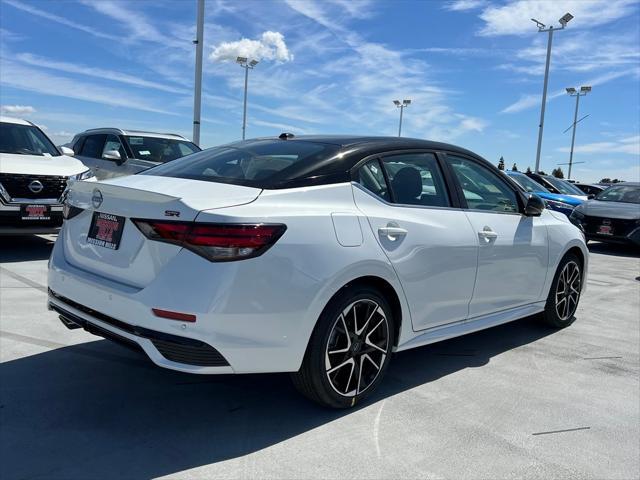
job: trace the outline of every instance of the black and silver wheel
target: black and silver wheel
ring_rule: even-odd
[[[388,364],[393,342],[393,321],[390,308],[384,298],[377,290],[364,286],[354,286],[346,289],[330,302],[321,316],[311,339],[300,371],[293,375],[294,384],[303,394],[322,405],[339,408],[351,407],[371,393],[381,379]]]
[[[546,304],[544,315],[545,321],[552,326],[560,328],[566,327],[575,321],[575,315],[578,305],[582,288],[583,275],[580,260],[573,254],[571,253],[566,255],[560,263],[553,281]]]

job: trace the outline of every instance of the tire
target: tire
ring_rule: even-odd
[[[354,285],[344,289],[331,300],[322,313],[312,335],[300,370],[292,375],[293,384],[304,395],[313,401],[327,407],[338,408],[350,408],[363,400],[371,394],[379,384],[388,366],[394,342],[394,323],[389,305],[382,294],[375,288],[364,285]]]
[[[578,257],[572,253],[568,253],[561,261],[555,274],[548,296],[543,316],[545,323],[556,328],[564,328],[572,324],[575,320],[575,312],[579,303],[583,280],[582,263]]]

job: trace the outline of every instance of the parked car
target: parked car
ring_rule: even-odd
[[[73,151],[65,148],[59,150],[39,127],[29,121],[1,116],[0,121],[0,235],[40,233],[56,233],[62,223],[62,206],[60,198],[70,180],[90,179],[93,175],[90,170],[78,160],[73,158]]]
[[[603,185],[587,184],[577,183],[572,184],[579,189],[588,196],[594,196],[606,189],[607,187]]]
[[[640,246],[640,183],[624,182],[610,187],[598,194],[595,198],[584,203],[575,209],[571,215],[570,220],[582,230],[588,240],[595,240],[605,242],[625,243]]]
[[[70,329],[82,327],[98,335],[139,348],[158,366],[185,372],[208,374],[264,372],[291,372],[296,388],[319,404],[341,408],[354,406],[378,386],[394,352],[409,349],[540,313],[548,324],[560,329],[572,323],[587,272],[588,254],[582,233],[563,216],[546,209],[540,197],[523,192],[490,163],[467,150],[448,144],[394,137],[303,136],[282,135],[278,138],[250,140],[213,148],[150,169],[140,174],[96,183],[75,182],[67,196],[68,216],[52,252],[49,270],[49,305]]]
[[[514,171],[505,171],[506,174],[527,192],[534,193],[543,199],[547,207],[552,210],[558,211],[564,214],[568,217],[576,206],[582,203],[582,201],[572,196],[560,194],[552,193],[546,188],[538,183],[528,176],[523,173]]]
[[[538,183],[546,187],[552,193],[560,194],[572,196],[580,200],[584,201],[588,199],[587,195],[572,184],[564,180],[548,175],[542,175],[535,173],[526,173],[526,175]]]
[[[101,128],[88,130],[75,136],[71,142],[71,146],[77,158],[94,171],[98,180],[134,174],[163,163],[197,152],[201,150],[198,146],[180,135],[117,129],[118,128]]]

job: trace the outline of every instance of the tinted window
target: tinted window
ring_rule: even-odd
[[[414,154],[403,154],[387,156],[382,159],[383,164],[388,176],[394,203],[428,206],[450,206],[443,178],[434,155],[429,153],[416,153]]]
[[[554,178],[556,177],[546,176],[545,179],[555,187],[560,193],[568,195],[577,195],[582,196],[585,194],[581,190],[574,186],[570,183],[560,179]]]
[[[144,174],[176,177],[236,184],[266,188],[284,181],[301,178],[311,169],[315,168],[324,161],[329,162],[339,150],[340,146],[304,141],[270,141],[258,141],[236,145],[211,148],[145,171]]]
[[[389,191],[379,161],[375,159],[368,162],[358,169],[357,179],[358,183],[375,195],[387,201],[390,201]]]
[[[100,134],[102,135],[90,135],[85,138],[80,154],[82,156],[93,158],[102,158],[102,149],[107,135]]]
[[[135,158],[159,163],[163,163],[177,159],[189,154],[200,151],[196,145],[188,141],[162,138],[139,136],[127,136],[126,139]]]
[[[610,187],[597,195],[596,199],[600,201],[620,202],[627,203],[633,203],[640,204],[640,186],[630,186],[621,185]]]
[[[31,125],[22,125],[10,123],[0,123],[0,152],[5,153],[9,153],[31,155],[39,155],[56,156],[60,155],[57,149],[46,136],[38,128]]]
[[[523,174],[508,174],[512,179],[522,187],[525,191],[530,192],[537,192],[550,193],[548,189],[530,178]]]
[[[519,212],[517,195],[499,176],[487,168],[471,160],[453,156],[447,156],[448,160],[462,188],[469,209],[502,212]]]
[[[105,153],[109,151],[118,151],[120,155],[121,159],[125,160],[126,156],[125,151],[118,137],[114,135],[108,135],[105,143],[103,148],[101,157],[104,157]]]

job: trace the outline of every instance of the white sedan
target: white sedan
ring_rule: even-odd
[[[100,182],[75,182],[66,195],[65,221],[49,262],[49,305],[69,328],[79,328],[140,349],[158,366],[198,374],[291,372],[296,387],[311,399],[331,407],[350,407],[370,395],[381,380],[394,352],[414,348],[539,313],[544,321],[559,329],[571,325],[585,282],[588,254],[582,233],[562,215],[545,209],[541,198],[524,192],[488,162],[469,151],[447,144],[400,138],[320,136],[295,137],[285,133],[277,138],[250,140],[205,150],[129,177]]]

